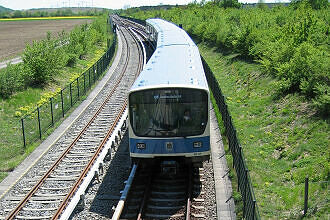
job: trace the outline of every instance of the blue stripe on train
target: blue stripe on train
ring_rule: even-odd
[[[198,152],[202,152],[210,150],[210,138],[211,137],[207,136],[205,137],[191,138],[169,139],[138,139],[130,138],[129,142],[130,150],[131,153],[154,154],[168,154],[185,153]],[[202,147],[200,148],[195,148],[193,147],[193,143],[198,141],[202,142]],[[146,145],[146,149],[137,149],[137,143],[145,143]],[[173,147],[167,145],[168,141],[173,143]]]

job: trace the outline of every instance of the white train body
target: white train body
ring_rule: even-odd
[[[205,76],[198,48],[185,31],[171,23],[160,19],[148,19],[146,29],[149,34],[150,40],[155,43],[156,49],[152,56],[130,90],[128,98],[129,102],[129,143],[130,155],[133,160],[145,158],[171,157],[182,157],[194,163],[197,163],[209,159],[210,149],[210,126],[209,113],[210,101],[208,84]]]

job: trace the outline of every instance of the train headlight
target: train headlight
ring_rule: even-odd
[[[201,148],[203,144],[202,143],[201,141],[197,141],[199,142],[194,142],[193,145],[194,148]]]
[[[146,149],[146,144],[144,143],[137,143],[137,149]]]

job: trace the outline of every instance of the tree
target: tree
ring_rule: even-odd
[[[239,0],[215,0],[213,1],[221,7],[226,8],[241,8],[242,4],[237,1]]]
[[[16,18],[21,18],[22,16],[22,12],[18,10],[14,12],[13,17]]]

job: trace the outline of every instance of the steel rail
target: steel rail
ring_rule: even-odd
[[[188,193],[186,207],[186,218],[184,219],[189,220],[190,220],[191,216],[191,203],[192,191],[193,179],[192,168],[190,165],[189,170],[189,180]]]
[[[145,205],[149,196],[150,191],[151,187],[152,179],[153,174],[151,173],[149,177],[148,183],[146,188],[144,192],[144,197],[140,205],[139,212],[137,216],[137,220],[142,220],[142,216],[145,208]]]
[[[60,163],[68,153],[78,141],[86,130],[91,125],[107,103],[112,96],[119,84],[122,78],[125,71],[122,71],[121,75],[118,80],[117,80],[115,85],[105,100],[100,107],[87,124],[73,141],[69,146],[56,161],[51,167],[43,176],[34,186],[29,192],[21,201],[18,205],[10,214],[6,219],[14,219],[15,217],[24,206],[40,187]],[[124,68],[126,70],[128,64],[129,56],[129,49],[127,50],[128,56],[126,57],[125,64],[126,64]],[[128,48],[128,43],[126,39],[127,45]]]
[[[120,200],[117,205],[114,213],[112,217],[112,220],[117,220],[119,219],[124,207],[125,203],[126,200],[129,192],[138,167],[138,164],[134,164],[132,168],[131,172],[128,179],[121,197]]]

